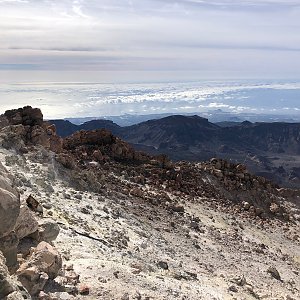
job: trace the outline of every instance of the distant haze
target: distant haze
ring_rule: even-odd
[[[179,1],[167,0],[35,0],[0,0],[0,82],[57,81],[87,81],[98,82],[188,80],[231,78],[299,78],[300,68],[300,2],[296,0],[184,0]]]

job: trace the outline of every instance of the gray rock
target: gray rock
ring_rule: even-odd
[[[130,294],[126,293],[121,297],[121,300],[129,300],[130,298],[129,299],[129,295]]]
[[[6,265],[6,261],[4,257],[0,251],[0,299],[2,299],[11,293],[15,291],[12,280],[10,279],[8,270]]]
[[[14,232],[11,232],[11,233],[4,237],[1,237],[0,240],[0,252],[1,250],[6,259],[6,263],[9,268],[15,267],[17,263],[17,246],[19,242],[19,240],[17,236]]]
[[[233,285],[232,285],[227,289],[231,292],[237,293],[238,291],[237,287]]]
[[[44,203],[42,204],[43,208],[47,209],[51,209],[52,208],[52,204],[48,203]]]
[[[25,205],[21,205],[20,209],[20,213],[17,219],[16,224],[14,230],[18,238],[21,239],[37,231],[38,227],[38,223],[34,215],[30,209]]]
[[[52,241],[56,239],[60,231],[60,228],[58,224],[53,220],[49,218],[47,218],[39,221],[38,225],[39,239],[41,241],[51,242]]]
[[[78,193],[74,195],[75,198],[79,200],[82,200],[82,195]]]
[[[13,229],[17,220],[20,210],[20,201],[16,191],[10,186],[9,180],[4,178],[0,175],[0,200],[1,198],[0,207],[0,238],[10,233]],[[1,173],[1,168],[0,171]]]

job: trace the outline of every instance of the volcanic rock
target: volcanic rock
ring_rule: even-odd
[[[36,248],[30,257],[27,262],[23,263],[17,271],[18,279],[32,295],[39,293],[44,287],[48,279],[54,279],[62,267],[62,262],[61,257],[57,251],[50,245],[45,242],[41,242]]]

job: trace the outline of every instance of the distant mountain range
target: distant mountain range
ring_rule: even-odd
[[[51,122],[56,125],[57,133],[63,137],[70,135],[79,130],[88,130],[100,128],[106,128],[116,135],[130,143],[137,149],[154,154],[164,153],[174,160],[183,160],[196,161],[207,160],[213,157],[218,157],[237,162],[245,163],[251,171],[269,178],[281,184],[292,186],[300,186],[300,123],[252,123],[248,121],[240,122],[224,122],[217,124],[211,123],[206,119],[195,115],[191,116],[173,115],[164,118],[151,120],[130,126],[122,127],[109,120],[94,120],[86,122],[80,125],[76,125],[68,121],[60,120],[52,120]]]
[[[188,113],[181,115],[190,116],[197,115],[203,117],[207,119],[213,123],[240,123],[247,120],[253,122],[300,122],[300,115],[285,115],[271,114],[239,113],[235,113],[224,111],[220,109],[212,110],[206,112]],[[110,120],[122,127],[129,126],[141,123],[149,120],[158,119],[164,118],[169,116],[176,115],[175,113],[162,113],[158,114],[146,114],[142,115],[130,114],[126,114],[118,116],[105,116],[100,118],[98,117],[67,118],[65,120],[69,121],[74,124],[79,125],[87,122],[93,120],[100,120],[98,119]]]

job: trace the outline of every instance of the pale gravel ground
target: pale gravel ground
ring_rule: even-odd
[[[18,163],[6,167],[14,174],[21,174],[32,182],[27,186],[21,185],[22,199],[32,193],[40,202],[51,204],[52,218],[60,222],[62,230],[54,244],[62,254],[66,264],[73,264],[82,282],[90,286],[90,296],[77,296],[76,299],[121,299],[125,293],[129,293],[129,299],[139,299],[133,297],[138,291],[144,299],[166,299],[249,300],[253,299],[282,300],[300,299],[300,240],[292,241],[292,237],[299,233],[299,222],[289,228],[276,221],[266,228],[260,228],[255,220],[243,219],[238,215],[232,216],[225,212],[217,211],[205,201],[200,199],[184,204],[186,212],[184,216],[170,214],[164,210],[146,203],[141,199],[117,194],[113,197],[90,192],[82,193],[71,188],[62,180],[58,178],[52,164],[38,163],[28,160],[20,164],[20,158]],[[266,271],[272,264],[277,268],[282,278],[282,282],[271,277]],[[201,231],[196,231],[190,227],[190,216],[199,217]],[[231,282],[231,278],[244,275],[248,285],[241,287]],[[190,272],[196,274],[198,279],[189,278],[180,280],[173,278],[181,272],[185,276]],[[110,245],[81,236],[74,230],[102,239]],[[5,165],[5,156],[13,154],[1,148],[0,153],[0,161]],[[162,270],[156,265],[159,260],[168,262],[169,270]],[[126,237],[128,245],[121,250],[120,246]],[[236,286],[237,292],[228,291],[229,286]],[[82,201],[75,198],[76,193],[82,194]],[[87,208],[89,214],[81,212],[83,207]],[[67,200],[63,193],[68,193],[71,197]],[[260,244],[264,244],[266,249],[261,248]],[[173,220],[175,227],[169,225]],[[40,178],[49,178],[46,182]],[[53,187],[53,191],[49,190],[49,185]],[[117,279],[113,272],[118,272]],[[116,213],[120,217],[113,217]],[[152,216],[152,221],[147,217]]]

